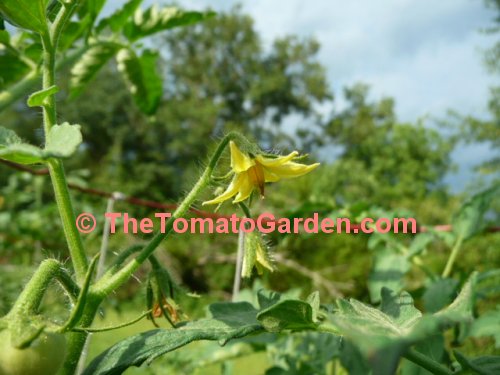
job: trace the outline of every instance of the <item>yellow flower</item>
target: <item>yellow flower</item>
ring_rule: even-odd
[[[242,266],[241,276],[245,278],[251,277],[253,268],[255,267],[259,275],[263,274],[264,268],[272,272],[274,271],[274,266],[269,253],[269,249],[262,237],[260,233],[254,232],[244,233],[244,256]]]
[[[295,151],[286,156],[270,157],[262,155],[251,156],[242,152],[233,141],[230,142],[231,160],[231,167],[234,174],[232,181],[224,192],[214,199],[204,202],[203,205],[214,204],[219,204],[235,196],[233,203],[238,203],[248,198],[255,189],[258,189],[262,197],[264,196],[264,186],[266,182],[275,182],[281,179],[293,178],[304,175],[319,166],[319,163],[308,165],[292,162],[300,155]]]

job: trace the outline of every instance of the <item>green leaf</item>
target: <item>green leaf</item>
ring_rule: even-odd
[[[423,252],[430,243],[434,240],[434,236],[433,233],[424,233],[416,235],[411,244],[410,244],[408,257],[412,257],[418,255]]]
[[[128,367],[139,366],[145,362],[149,364],[157,357],[197,340],[212,340],[225,342],[229,340],[246,336],[264,330],[256,319],[257,310],[249,303],[245,302],[238,303],[217,303],[209,306],[209,317],[194,322],[190,322],[179,328],[170,330],[153,330],[129,337],[113,346],[94,359],[84,372],[84,375],[107,375],[122,374]]]
[[[455,357],[462,367],[464,369],[468,370],[472,370],[475,374],[484,375],[496,375],[500,373],[500,356],[485,356],[479,357],[472,359],[468,358],[459,352],[460,351],[454,350]]]
[[[0,44],[7,45],[9,45],[10,41],[10,36],[8,31],[6,30],[0,30]]]
[[[469,335],[473,337],[478,337],[493,336],[496,344],[496,348],[500,348],[500,305],[498,305],[496,310],[488,312],[481,316],[475,321],[473,323],[470,330]]]
[[[135,41],[158,32],[181,26],[184,26],[205,20],[215,15],[215,12],[206,12],[182,11],[174,7],[165,7],[160,9],[155,4],[143,12],[139,7],[136,12],[133,19],[124,26],[123,33],[130,41]]]
[[[355,300],[337,300],[338,310],[329,319],[334,328],[358,347],[370,364],[374,372],[380,374],[393,373],[397,367],[400,356],[412,345],[424,342],[430,338],[440,334],[444,330],[458,323],[470,321],[472,316],[472,293],[475,276],[473,275],[465,285],[455,301],[448,307],[433,315],[423,315],[414,306],[412,297],[406,292],[398,294],[385,288],[382,291],[382,301],[380,310]]]
[[[45,151],[46,157],[54,156],[55,157],[69,157],[75,152],[82,141],[82,135],[80,129],[80,125],[71,125],[67,122],[60,125],[56,125],[51,128],[47,137],[47,143]]]
[[[43,159],[43,152],[40,148],[27,144],[23,143],[14,131],[1,127],[0,128],[0,158],[14,162],[24,164],[32,164],[41,162]]]
[[[52,127],[47,137],[47,147],[42,149],[29,144],[23,143],[14,131],[0,127],[0,158],[6,160],[22,164],[33,164],[42,162],[52,157],[63,158],[71,156],[76,150],[82,140],[79,125],[71,125],[65,123],[61,125],[56,125]]]
[[[383,250],[376,253],[374,257],[374,264],[368,280],[368,286],[370,293],[370,298],[371,302],[376,303],[380,301],[380,295],[382,288],[386,287],[397,292],[401,291],[404,287],[403,278],[410,268],[410,263],[407,257],[389,250]]]
[[[382,302],[380,307],[381,311],[390,316],[393,320],[400,328],[405,329],[411,328],[422,315],[420,311],[413,306],[413,299],[409,293],[403,292],[399,294],[387,288],[382,288]]]
[[[0,14],[9,22],[16,26],[36,32],[40,34],[44,34],[48,32],[46,17],[46,8],[49,0],[2,0],[0,3]]]
[[[474,272],[469,278],[462,288],[459,294],[451,304],[445,308],[433,315],[442,318],[449,319],[453,322],[458,321],[470,320],[473,318],[474,296],[474,287],[476,283],[477,273],[478,272]]]
[[[426,289],[423,296],[424,307],[426,312],[433,313],[438,311],[446,306],[453,301],[457,291],[458,283],[455,279],[447,278],[442,279],[440,278],[433,281]]]
[[[5,50],[0,49],[0,90],[4,90],[8,85],[17,81],[29,72],[29,66],[18,57],[11,53],[9,53]]]
[[[480,232],[484,229],[484,215],[491,205],[492,200],[496,197],[500,196],[500,185],[497,185],[474,196],[462,206],[454,218],[452,223],[453,227],[453,231],[457,237],[462,236],[464,240],[469,238]]]
[[[129,84],[129,88],[136,104],[143,113],[150,115],[154,113],[157,109],[163,93],[162,85],[162,81],[157,71],[158,52],[154,52],[146,49],[141,56],[137,57],[135,53],[129,49],[121,49],[117,54],[118,69],[122,72]]]
[[[102,19],[97,27],[98,32],[102,30],[108,26],[114,32],[119,32],[125,24],[134,13],[143,0],[130,0],[125,3],[123,7],[114,12],[113,14],[108,17]]]
[[[47,97],[56,93],[60,90],[57,86],[54,85],[46,89],[38,91],[29,96],[27,103],[29,107],[43,106]]]
[[[93,79],[98,72],[118,51],[122,47],[119,43],[107,42],[105,43],[98,43],[91,46],[89,48],[83,55],[79,61],[75,64],[71,71],[71,82],[70,80],[72,95],[74,97],[78,96],[89,82]]]
[[[316,329],[317,325],[313,322],[313,310],[310,304],[306,302],[295,300],[284,300],[259,312],[256,318],[260,321],[267,331],[274,332],[279,332],[284,330]]]

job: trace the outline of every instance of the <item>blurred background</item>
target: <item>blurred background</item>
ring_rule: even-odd
[[[161,33],[144,41],[144,48],[152,46],[160,51],[159,69],[164,82],[157,113],[148,115],[136,107],[114,61],[107,63],[78,97],[68,100],[69,71],[60,71],[59,118],[82,125],[84,142],[77,155],[64,164],[72,184],[76,212],[91,212],[99,219],[97,231],[83,237],[90,256],[100,249],[107,198],[89,193],[88,189],[125,195],[164,204],[178,202],[195,181],[218,138],[233,129],[253,138],[264,150],[285,153],[296,150],[309,154],[308,162],[319,161],[323,164],[308,176],[266,187],[266,199],[255,204],[254,213],[269,211],[278,216],[294,217],[317,212],[325,216],[348,216],[354,221],[367,217],[413,216],[423,226],[450,224],[454,213],[469,196],[500,182],[500,41],[500,1],[458,0],[302,1],[188,1],[175,4],[189,10],[215,9],[217,16],[197,25]],[[425,294],[429,272],[440,273],[449,254],[446,232],[436,232],[429,245],[419,256],[425,267],[416,266],[398,252],[401,246],[410,246],[412,235],[270,235],[267,239],[278,271],[243,281],[243,288],[263,287],[306,295],[317,289],[326,301],[345,295],[378,304],[380,285],[412,292],[420,308],[432,312],[431,296]],[[5,313],[36,265],[47,255],[66,261],[68,255],[48,177],[14,169],[0,163],[0,312]],[[157,250],[159,259],[168,266],[176,282],[202,298],[185,301],[184,310],[191,316],[203,315],[196,305],[231,298],[237,235],[176,235]],[[500,233],[484,233],[467,242],[456,267],[464,277],[474,269],[484,271],[500,265]],[[105,306],[107,323],[137,316],[145,305],[145,268]],[[0,113],[0,121],[37,146],[42,143],[39,111],[27,108],[22,101]],[[110,236],[109,249],[111,253],[146,240],[147,236],[118,234]],[[162,210],[117,200],[113,209],[141,218]],[[91,352],[95,355],[121,336],[114,333],[95,340]],[[499,225],[500,206],[497,199],[487,216],[490,226]],[[112,14],[122,2],[109,0],[103,14]],[[481,352],[495,351],[490,341],[475,343]],[[190,360],[178,355],[178,372]],[[232,214],[235,208],[226,203],[220,212]],[[154,327],[148,321],[133,329],[142,330]],[[448,284],[450,297],[457,286]],[[62,298],[54,291],[53,300]]]

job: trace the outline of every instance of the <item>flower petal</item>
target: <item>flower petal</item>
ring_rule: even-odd
[[[231,166],[234,172],[239,173],[245,172],[250,168],[255,165],[254,160],[249,157],[242,152],[240,150],[234,142],[230,141],[231,162]]]
[[[237,174],[233,179],[226,189],[222,194],[211,200],[203,202],[202,205],[217,204],[222,203],[222,202],[231,198],[238,193],[241,187],[242,181],[243,183],[244,178],[241,174]]]
[[[265,182],[276,182],[280,180],[280,177],[274,173],[264,167],[263,169],[264,171],[264,176]]]
[[[266,167],[270,167],[279,166],[291,161],[292,160],[300,154],[296,151],[293,151],[293,152],[285,156],[279,156],[275,158],[272,158],[261,155],[256,155],[256,160],[261,164]]]
[[[237,203],[242,201],[248,198],[251,194],[256,186],[252,184],[249,176],[246,172],[241,174],[242,178],[242,181],[239,188],[239,192],[238,193],[233,201],[233,203]]]
[[[318,167],[321,163],[316,163],[311,165],[307,165],[291,162],[289,162],[283,165],[272,167],[266,167],[267,170],[280,178],[291,178],[301,176],[308,173]]]

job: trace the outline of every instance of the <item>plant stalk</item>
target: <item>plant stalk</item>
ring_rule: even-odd
[[[449,257],[442,275],[443,278],[449,277],[451,273],[453,266],[462,244],[463,240],[463,236],[459,235],[457,239]]]
[[[231,132],[226,135],[219,144],[211,158],[206,168],[192,189],[184,199],[166,223],[163,232],[158,232],[137,256],[122,268],[114,274],[106,273],[94,286],[92,291],[103,297],[107,295],[127,281],[142,264],[155,250],[164,239],[169,235],[173,228],[174,221],[187,213],[189,209],[203,189],[207,187],[211,181],[211,177],[224,150],[231,140],[243,138],[243,141],[247,141],[239,133]]]
[[[404,356],[407,359],[423,368],[432,373],[436,375],[451,375],[454,373],[445,367],[426,356],[420,353],[414,349],[409,349]]]

